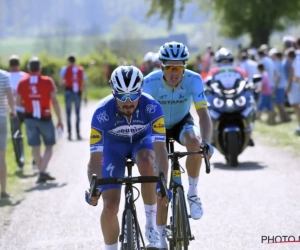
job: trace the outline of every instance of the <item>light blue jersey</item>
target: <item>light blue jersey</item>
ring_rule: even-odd
[[[144,80],[143,92],[149,94],[156,100],[161,104],[163,110],[165,121],[165,125],[168,130],[177,124],[190,112],[191,105],[193,99],[196,109],[203,108],[207,108],[207,100],[204,91],[204,87],[202,79],[200,75],[190,70],[185,70],[184,75],[179,85],[174,88],[167,84],[163,78],[163,74],[161,70],[159,71],[153,72],[145,77]]]

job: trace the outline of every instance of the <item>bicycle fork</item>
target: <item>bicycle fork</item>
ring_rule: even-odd
[[[123,212],[122,219],[122,226],[121,233],[119,237],[119,242],[121,242],[121,249],[123,250],[127,250],[127,249],[124,245],[124,241],[127,240],[126,215],[127,211],[130,210],[133,220],[132,229],[134,241],[134,248],[132,249],[140,250],[144,248],[145,248],[145,243],[143,238],[142,235],[141,229],[137,219],[136,208],[135,210],[133,191],[132,184],[126,184],[125,189],[125,208]],[[142,244],[141,245],[140,238],[142,242]]]

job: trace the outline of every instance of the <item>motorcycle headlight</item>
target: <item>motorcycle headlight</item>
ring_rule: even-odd
[[[234,103],[232,99],[227,99],[226,102],[226,106],[230,108],[234,105]]]
[[[238,97],[235,101],[235,104],[240,107],[244,106],[246,103],[246,98],[243,96]]]
[[[218,98],[214,98],[213,103],[216,108],[220,108],[224,106],[224,101]]]

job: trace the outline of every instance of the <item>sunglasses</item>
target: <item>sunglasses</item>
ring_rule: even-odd
[[[183,71],[185,69],[186,65],[168,65],[162,64],[162,68],[163,66],[164,70],[169,71],[173,71],[174,68],[176,71]]]
[[[141,95],[141,92],[131,93],[120,93],[114,92],[114,94],[113,94],[115,98],[122,102],[126,102],[127,98],[128,99],[132,102],[133,102],[139,99]]]

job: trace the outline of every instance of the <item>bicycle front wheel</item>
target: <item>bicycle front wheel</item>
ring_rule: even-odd
[[[134,244],[133,227],[133,216],[130,210],[127,210],[126,213],[126,238],[127,243],[126,245],[127,249],[126,250],[134,249]]]
[[[128,209],[126,212],[126,242],[127,240],[126,248],[123,250],[138,250],[139,246],[138,245],[138,234],[137,230],[138,230],[135,222],[136,222],[131,210]]]
[[[185,204],[185,201],[182,188],[181,187],[177,187],[176,192],[174,203],[175,208],[173,216],[174,216],[174,230],[173,234],[175,238],[174,244],[174,248],[172,248],[178,250],[181,249],[188,250],[189,241],[188,236],[188,217]]]

